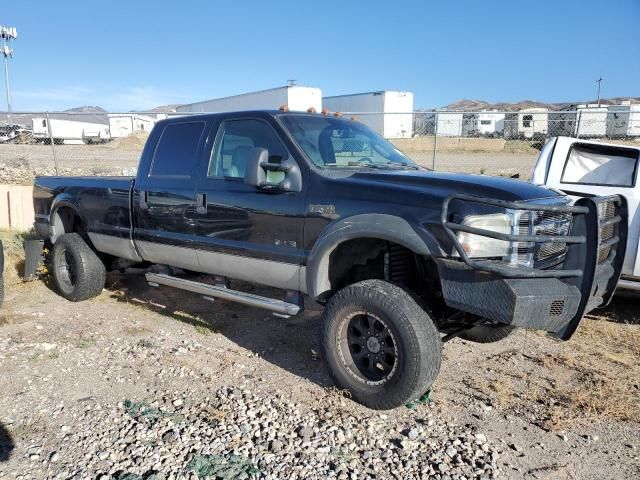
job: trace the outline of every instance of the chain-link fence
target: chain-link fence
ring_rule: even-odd
[[[360,121],[390,140],[420,164],[440,170],[528,177],[539,150],[549,137],[564,135],[640,146],[640,105],[619,105],[558,111],[534,108],[514,112],[486,111],[477,112],[423,111],[393,113],[347,112],[341,115]],[[66,112],[62,113],[22,112],[8,115],[0,113],[0,183],[31,183],[34,175],[134,175],[147,136],[157,121],[173,115],[187,115],[183,113],[133,112]]]
[[[417,111],[410,113],[390,113],[346,112],[341,115],[363,122],[394,143],[417,162],[436,170],[457,171],[476,173],[501,174],[512,176],[526,177],[530,174],[539,151],[550,137],[564,136],[640,146],[640,105],[617,105],[554,111],[542,108],[533,108],[517,111],[483,111],[473,112],[451,111]]]

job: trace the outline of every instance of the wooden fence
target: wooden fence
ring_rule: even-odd
[[[0,228],[6,229],[27,230],[33,226],[34,219],[33,198],[33,186],[5,185],[0,185]]]

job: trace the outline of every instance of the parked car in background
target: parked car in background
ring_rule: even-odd
[[[18,141],[22,139],[26,136],[31,134],[31,131],[21,125],[15,124],[0,124],[0,143],[8,143],[14,141]]]
[[[640,183],[640,147],[610,144],[567,137],[557,137],[549,140],[541,151],[532,175],[532,182],[561,190],[570,195],[578,197],[608,195],[619,195],[624,201],[629,223],[627,245],[619,287],[640,291]]]

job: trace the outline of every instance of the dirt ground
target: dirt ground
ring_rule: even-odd
[[[126,464],[142,474],[159,454],[164,459],[165,432],[133,426],[122,415],[124,400],[174,406],[178,401],[193,406],[185,430],[196,436],[193,443],[172,451],[203,452],[202,427],[192,418],[199,407],[219,398],[221,389],[250,390],[259,403],[286,402],[277,407],[293,414],[279,417],[278,435],[295,428],[296,422],[307,421],[319,435],[315,441],[290,444],[291,455],[258,454],[254,463],[263,470],[262,478],[448,478],[599,479],[640,478],[640,311],[637,297],[618,297],[606,310],[586,319],[570,342],[561,342],[538,332],[520,330],[501,343],[480,345],[456,339],[446,344],[442,370],[427,403],[383,413],[370,411],[336,392],[319,355],[320,308],[308,301],[305,313],[285,320],[256,309],[218,300],[214,303],[188,293],[147,286],[141,273],[110,274],[105,291],[95,300],[72,304],[56,294],[47,275],[34,282],[20,283],[21,237],[9,232],[0,232],[8,250],[6,300],[0,311],[0,479],[80,478],[159,480],[155,477],[118,477],[109,473]],[[55,147],[62,175],[132,174],[142,147],[142,139],[132,138],[105,145],[65,145]],[[537,152],[513,147],[510,152],[438,151],[435,169],[529,178]],[[51,145],[0,145],[0,183],[30,183],[35,174],[53,174]],[[351,455],[335,454],[334,433],[348,423],[362,435],[349,446]],[[406,152],[418,163],[431,167],[433,153],[425,147]],[[136,437],[120,452],[111,438],[127,437],[136,427]],[[197,478],[182,470],[165,478]],[[242,288],[266,295],[275,293],[243,284]],[[296,453],[298,449],[327,450],[331,453]],[[139,460],[143,449],[152,460]],[[263,448],[254,437],[252,448]],[[278,461],[290,470],[277,470]],[[380,455],[382,464],[369,457]]]
[[[640,314],[637,297],[618,298],[607,310],[585,320],[574,339],[565,343],[536,332],[521,330],[497,344],[479,345],[456,339],[446,344],[444,361],[429,404],[390,411],[381,416],[335,393],[318,351],[320,309],[308,301],[304,314],[284,320],[259,310],[219,300],[212,303],[192,294],[147,286],[140,273],[109,274],[107,287],[97,299],[80,303],[68,302],[54,292],[49,278],[29,283],[19,283],[17,276],[20,267],[19,238],[8,243],[7,294],[0,321],[0,478],[66,478],[54,466],[64,458],[81,458],[67,439],[78,428],[82,438],[90,435],[108,442],[112,417],[85,426],[85,419],[98,410],[117,409],[125,399],[152,400],[166,392],[180,393],[188,402],[208,398],[219,387],[247,388],[266,399],[287,398],[303,416],[321,411],[350,418],[354,423],[367,425],[377,418],[388,428],[404,429],[424,425],[461,425],[480,433],[496,451],[499,478],[592,479],[640,478]],[[374,478],[409,478],[382,468]],[[83,473],[72,478],[98,478],[94,465]],[[464,478],[438,473],[432,478]],[[365,478],[355,473],[337,478]],[[254,289],[258,293],[269,294],[265,289]]]

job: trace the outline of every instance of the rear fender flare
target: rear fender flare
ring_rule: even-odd
[[[71,195],[61,194],[55,198],[52,204],[49,219],[49,236],[52,243],[54,243],[58,236],[64,233],[71,233],[63,231],[64,230],[57,212],[62,208],[70,208],[85,226],[86,224],[84,216],[81,214],[79,205],[76,203]]]
[[[420,255],[431,255],[434,249],[427,244],[437,245],[436,240],[429,234],[429,239],[425,241],[410,224],[407,220],[397,216],[385,214],[361,214],[344,218],[328,226],[322,233],[316,242],[308,258],[306,270],[306,285],[308,295],[315,299],[331,289],[329,274],[330,260],[331,253],[341,244],[346,241],[358,238],[375,238],[393,242],[401,245]]]

